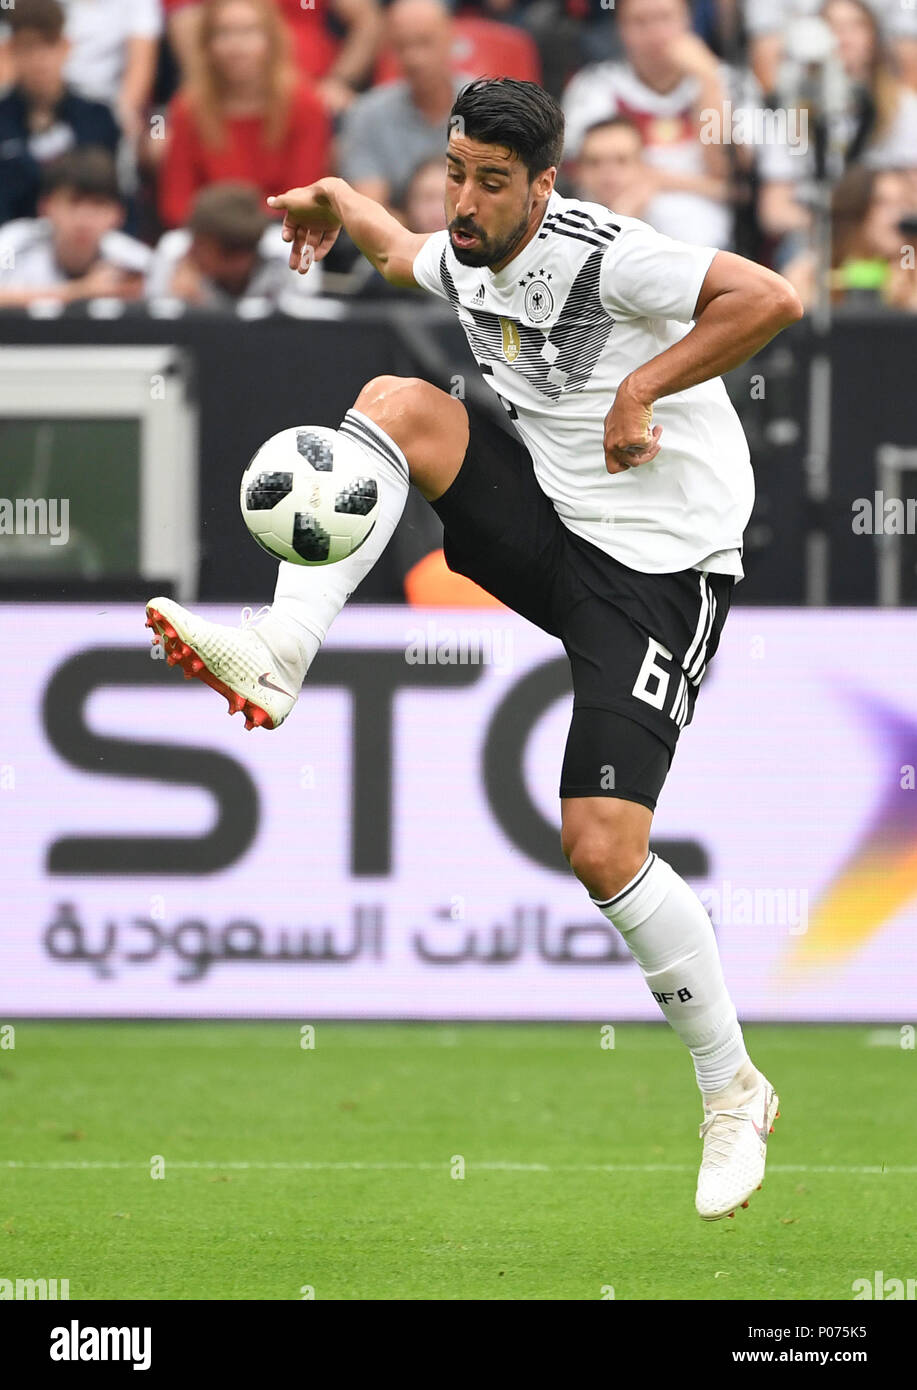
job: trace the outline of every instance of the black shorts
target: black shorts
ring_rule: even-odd
[[[469,577],[509,607],[563,642],[571,665],[574,703],[560,786],[561,797],[608,795],[636,801],[654,810],[682,728],[692,720],[698,686],[718,644],[731,599],[734,577],[692,570],[659,574],[636,572],[567,529],[536,480],[531,459],[521,440],[480,410],[469,405],[470,441],[462,466],[448,490],[432,504],[444,526],[444,555],[451,570]]]

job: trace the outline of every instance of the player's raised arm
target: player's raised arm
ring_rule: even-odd
[[[714,255],[702,283],[694,310],[694,327],[681,340],[637,368],[622,381],[605,422],[605,449],[608,472],[615,473],[651,460],[660,450],[660,428],[651,429],[653,402],[716,377],[747,361],[779,332],[803,316],[803,307],[794,289],[781,275],[735,254],[720,251]]]
[[[328,254],[341,228],[345,228],[355,245],[388,282],[400,286],[414,286],[413,262],[430,234],[412,234],[377,202],[357,192],[342,179],[329,176],[307,187],[294,189],[267,200],[270,207],[284,211],[283,238],[291,243],[290,268],[305,274],[313,260],[321,260]]]

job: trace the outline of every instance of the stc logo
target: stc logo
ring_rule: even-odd
[[[213,827],[205,835],[67,835],[50,843],[46,869],[60,875],[198,875],[223,871],[248,851],[258,832],[260,794],[245,764],[215,749],[103,735],[90,730],[84,717],[87,701],[96,689],[107,687],[176,689],[160,663],[150,661],[145,648],[95,647],[68,659],[55,670],[46,689],[42,712],[47,737],[60,758],[92,777],[113,777],[204,788],[218,808]],[[410,664],[402,650],[335,648],[323,651],[311,669],[303,700],[315,686],[346,688],[351,694],[350,872],[355,877],[376,877],[391,874],[394,785],[393,742],[394,697],[403,689],[439,690],[470,686],[482,678],[482,667],[469,664]],[[565,657],[543,663],[522,675],[490,712],[482,750],[481,776],[491,814],[504,835],[536,865],[569,874],[561,849],[558,827],[546,819],[529,794],[523,771],[527,741],[541,717],[555,701],[571,693],[569,667]],[[682,877],[707,877],[710,871],[705,846],[692,839],[654,841],[654,847]],[[303,721],[303,742],[308,735],[308,720]]]

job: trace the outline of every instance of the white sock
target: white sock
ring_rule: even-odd
[[[621,933],[665,1017],[692,1054],[699,1088],[706,1099],[725,1089],[748,1060],[740,1026],[724,980],[712,923],[699,899],[668,864],[652,852],[634,878],[609,901],[592,900]]]
[[[410,483],[408,462],[400,448],[383,429],[360,411],[348,409],[339,431],[363,452],[368,469],[377,480],[379,495],[379,515],[371,533],[358,550],[345,559],[332,564],[311,566],[280,562],[272,610],[258,623],[258,633],[271,649],[289,654],[291,645],[305,673],[320,648],[335,617],[382,554],[402,516]]]

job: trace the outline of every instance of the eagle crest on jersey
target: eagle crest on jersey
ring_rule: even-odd
[[[525,291],[521,314],[528,317],[508,318],[471,305],[463,306],[443,249],[438,271],[447,299],[461,321],[471,347],[486,376],[489,362],[508,362],[537,392],[554,401],[562,394],[585,389],[616,322],[601,303],[600,283],[603,255],[621,230],[614,222],[600,224],[586,212],[570,208],[547,215],[537,238],[546,241],[545,254],[549,257],[552,239],[563,237],[595,248],[580,264],[564,297],[558,281],[559,267],[519,283]],[[570,265],[569,256],[561,264]]]

